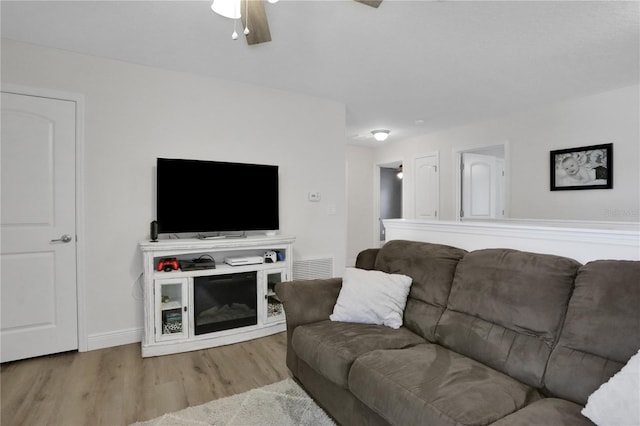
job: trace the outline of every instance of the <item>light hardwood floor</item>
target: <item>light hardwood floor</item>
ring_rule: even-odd
[[[290,376],[285,364],[286,332],[232,345],[159,357],[141,358],[139,343],[80,353],[71,352],[2,364],[0,372],[1,426],[27,425],[95,426],[99,425],[118,426],[153,418],[163,414],[280,381]]]

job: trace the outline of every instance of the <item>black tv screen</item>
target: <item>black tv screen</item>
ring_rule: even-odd
[[[279,201],[278,166],[197,160],[157,158],[157,220],[159,233],[194,233],[275,230],[279,230]]]

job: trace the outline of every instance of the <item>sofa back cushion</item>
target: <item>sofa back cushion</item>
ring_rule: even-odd
[[[626,363],[640,348],[640,261],[600,260],[587,263],[578,272],[575,283],[575,289],[570,300],[563,328],[558,342],[551,355],[544,378],[545,386],[549,393],[584,405],[589,395],[623,367]]]
[[[389,273],[406,275],[412,277],[412,284],[404,313],[404,326],[431,342],[435,341],[435,328],[446,305],[456,267],[459,261],[467,252],[461,249],[444,245],[421,242],[400,240],[394,240],[387,243],[378,251],[375,262],[375,269]]]
[[[458,264],[446,310],[443,314],[436,331],[437,342],[457,352],[470,357],[534,387],[541,387],[545,366],[561,328],[577,270],[581,265],[575,260],[558,256],[525,252],[509,249],[488,249],[470,252]]]

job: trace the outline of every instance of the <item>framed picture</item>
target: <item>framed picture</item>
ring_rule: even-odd
[[[607,189],[613,188],[613,143],[550,151],[550,191],[562,190]]]

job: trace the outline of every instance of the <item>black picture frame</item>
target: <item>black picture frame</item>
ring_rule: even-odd
[[[550,191],[597,189],[613,189],[613,143],[604,144],[557,150],[550,151]]]

